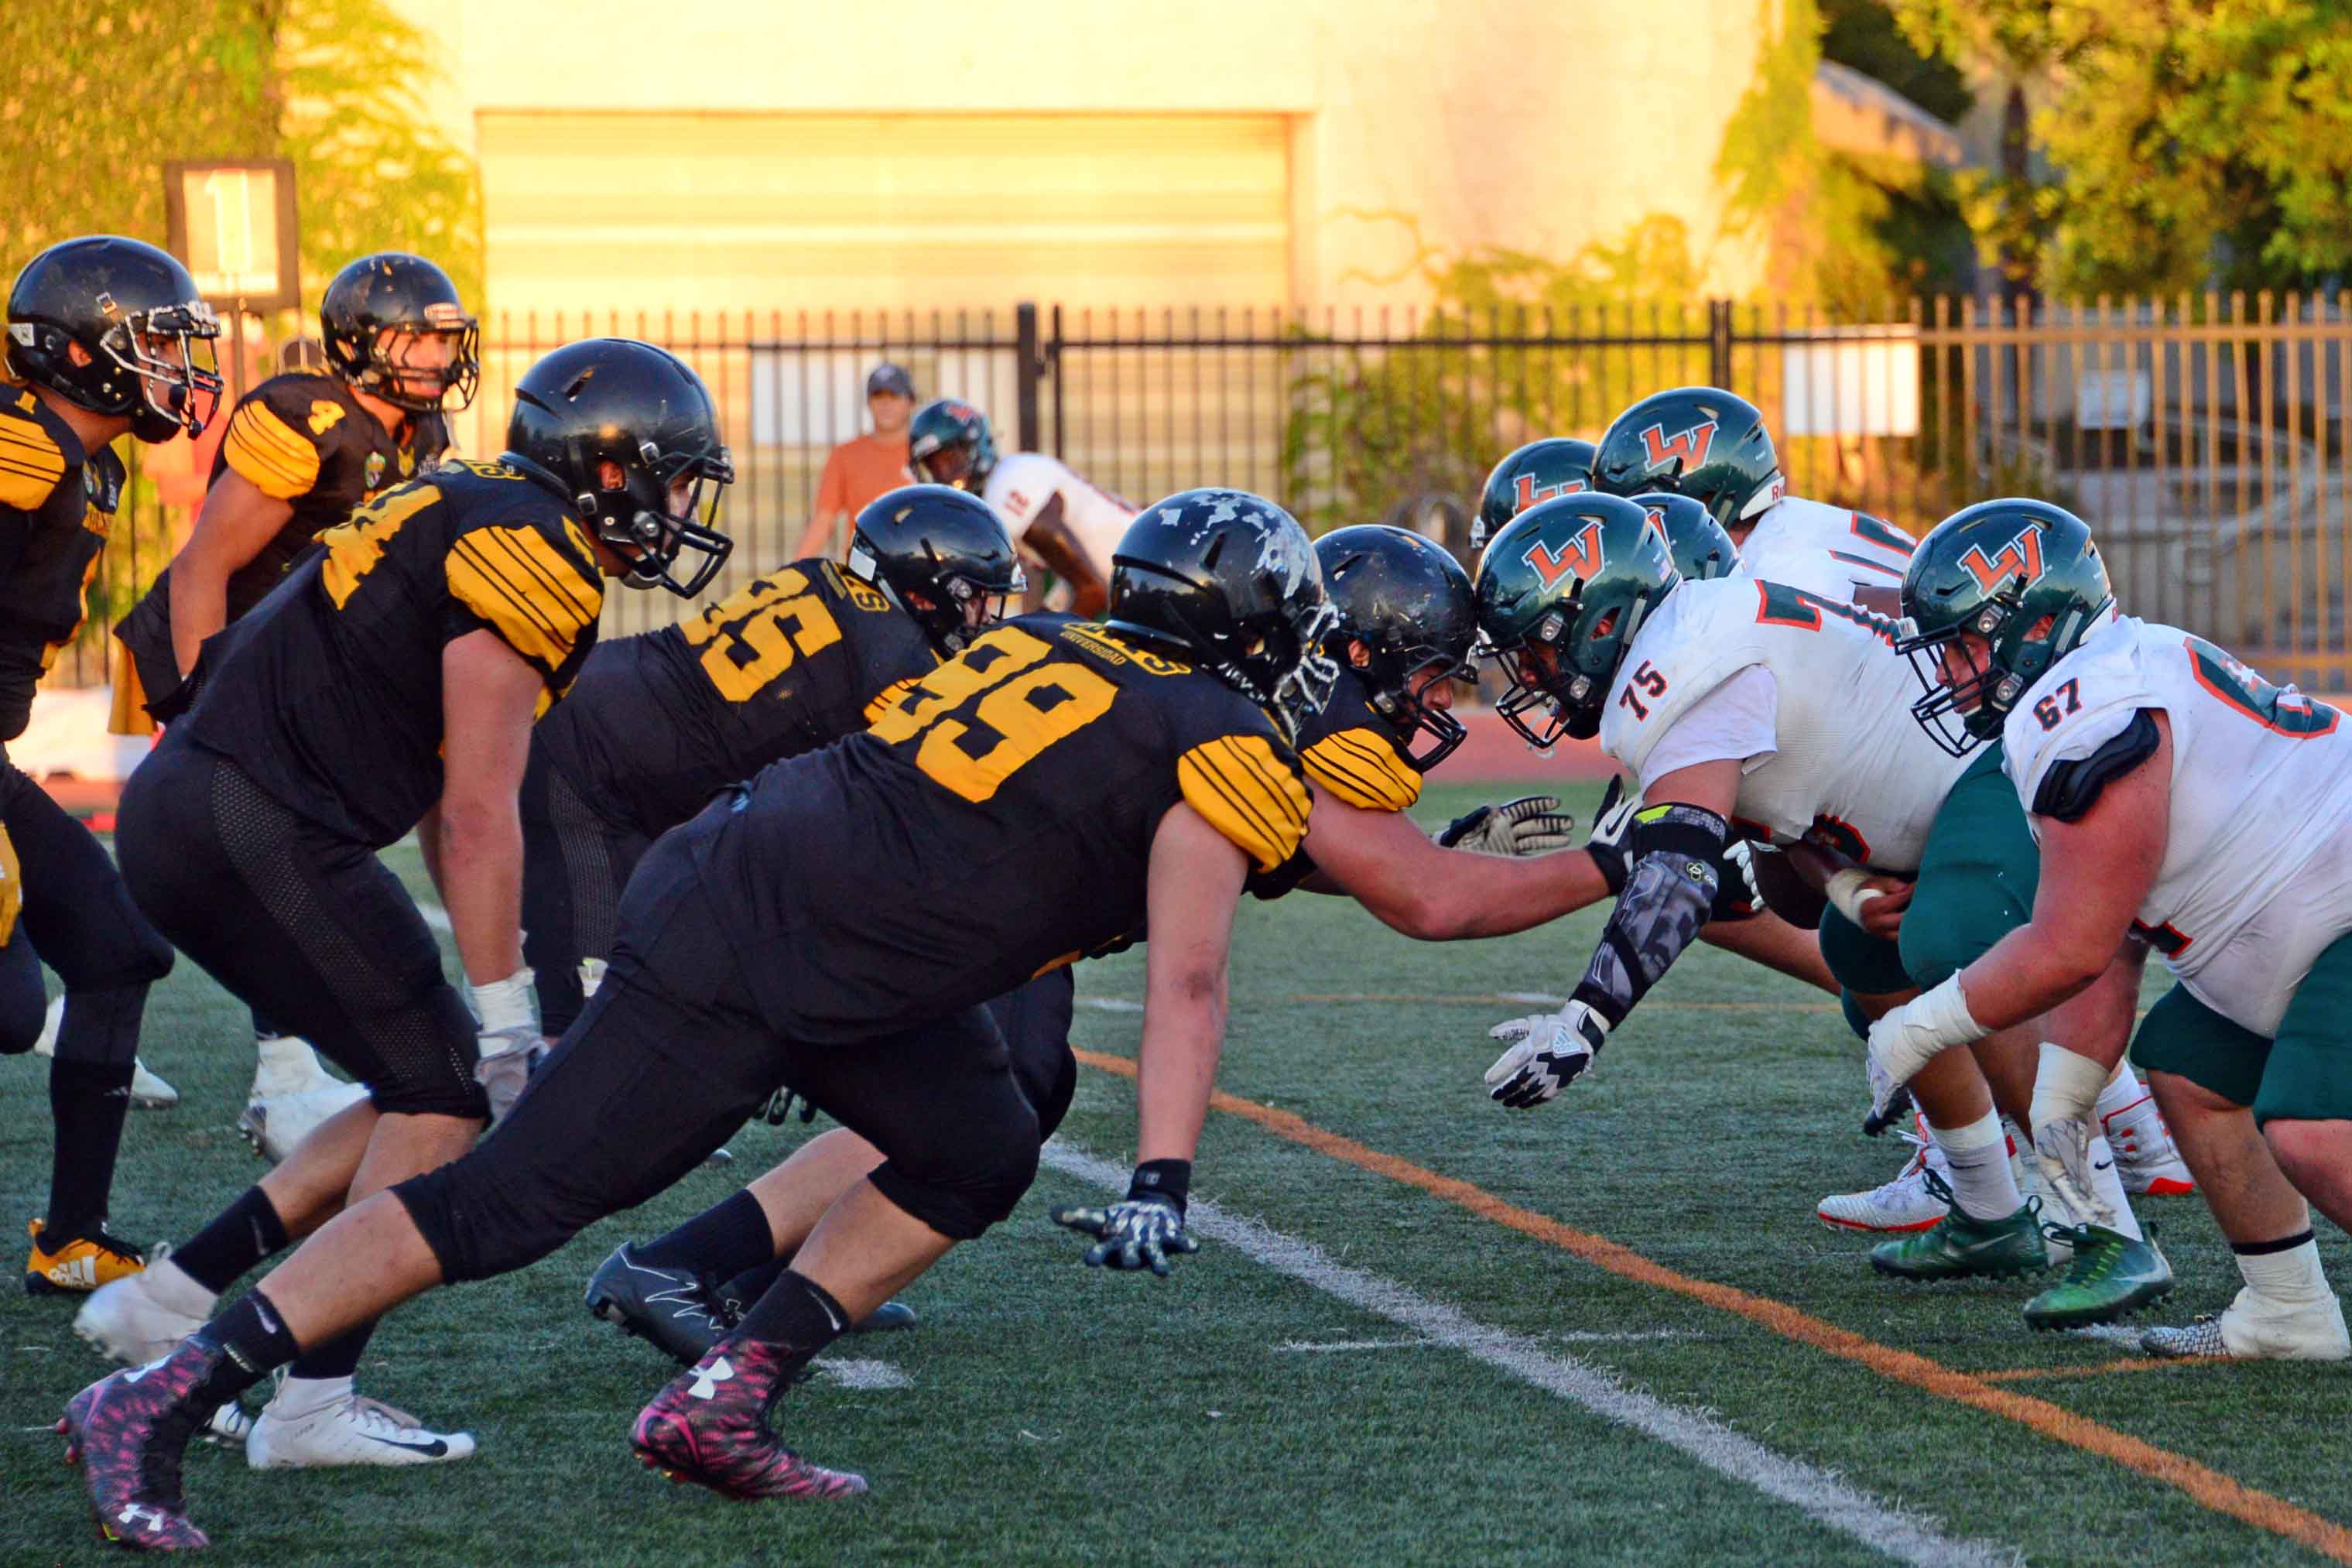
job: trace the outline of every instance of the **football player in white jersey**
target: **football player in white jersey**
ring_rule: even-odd
[[[2080,518],[2039,500],[1995,500],[1956,513],[1924,541],[1905,584],[1906,639],[1927,689],[1913,712],[1955,752],[1999,737],[2005,772],[2040,840],[2041,880],[2032,921],[1934,990],[1883,1016],[1870,1035],[1874,1078],[1882,1094],[1976,1037],[2098,989],[2119,948],[2155,948],[2178,981],[2141,1025],[2133,1047],[2216,1217],[2237,1254],[2245,1287],[2219,1318],[2142,1336],[2151,1353],[2341,1360],[2352,1354],[2340,1306],[2323,1275],[2305,1203],[2352,1227],[2352,735],[2336,710],[2267,682],[2222,650],[2183,630],[2118,615],[2099,554]],[[2091,1102],[2117,1047],[2098,1035],[2096,1056],[2043,1044],[2031,1111],[2037,1150],[2054,1187],[2085,1186]],[[2111,1000],[2127,1021],[2130,993]]]
[[[1622,497],[1660,490],[1689,496],[1705,505],[1733,539],[1740,556],[1735,574],[1780,584],[1893,616],[1914,542],[1905,531],[1869,515],[1789,495],[1761,411],[1734,394],[1710,387],[1686,387],[1653,394],[1628,407],[1607,427],[1592,461],[1592,489]]]
[[[1545,1102],[1585,1070],[1614,1028],[1706,923],[1727,838],[1763,838],[1815,863],[1836,910],[1823,915],[1822,954],[1865,1012],[1890,1007],[1974,959],[2030,916],[2034,852],[2021,816],[1996,770],[1949,753],[1900,719],[1914,689],[1887,618],[1805,590],[1741,577],[1686,584],[1643,509],[1617,497],[1571,494],[1524,511],[1488,544],[1477,583],[1481,631],[1513,683],[1499,710],[1536,742],[1593,735],[1640,783],[1644,802],[1625,845],[1626,880],[1591,964],[1559,1013],[1513,1020],[1494,1032],[1509,1046],[1486,1076],[1494,1099],[1517,1109]],[[1987,1075],[2012,1116],[2026,1112],[2037,1042],[2069,1026],[2034,1015],[1916,1079],[1912,1090],[1948,1162],[1950,1209],[1933,1229],[1878,1247],[1871,1260],[1881,1272],[1923,1280],[2039,1272],[2052,1262],[2036,1211],[2018,1190]],[[2169,1289],[2169,1268],[2138,1232],[2109,1159],[2098,1194],[2106,1225],[2054,1226],[2076,1265],[2067,1279],[2027,1304],[2028,1321],[2043,1328],[2109,1321]]]
[[[1069,611],[1091,619],[1106,605],[1114,551],[1139,509],[1087,481],[1057,458],[1042,453],[1011,453],[999,458],[987,417],[969,403],[941,398],[919,410],[909,426],[909,464],[918,480],[954,485],[982,496],[1000,514],[1016,542],[1070,587]]]

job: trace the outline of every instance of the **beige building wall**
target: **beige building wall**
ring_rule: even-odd
[[[1753,245],[1719,238],[1723,199],[1713,172],[1727,119],[1752,79],[1770,0],[1470,0],[1464,5],[1410,0],[1013,0],[989,6],[909,0],[887,8],[683,0],[651,11],[638,0],[395,0],[449,47],[434,110],[485,162],[492,310],[614,300],[665,278],[670,304],[760,287],[759,309],[908,303],[901,271],[944,306],[1051,296],[1100,264],[1099,286],[1064,297],[1159,304],[1227,300],[1278,287],[1285,305],[1374,305],[1423,300],[1420,263],[1491,245],[1562,258],[1660,212],[1685,220],[1717,290],[1745,292],[1759,274]],[[960,195],[952,165],[876,219],[885,232],[862,257],[843,227],[876,217],[856,187],[904,184],[885,162],[861,174],[861,140],[890,138],[895,119],[953,150],[941,119],[969,116],[982,153]],[[998,220],[1041,232],[1025,260],[1017,236],[956,284],[913,253],[952,231],[982,235]],[[793,265],[798,188],[827,188],[837,200],[817,221],[824,266]],[[1237,249],[1219,266],[1166,237],[1203,224],[1228,231]],[[568,130],[601,153],[567,162],[551,132]],[[690,226],[704,212],[741,218],[704,243]],[[1066,197],[1053,213],[1014,200],[1024,184]],[[627,226],[676,228],[653,258]],[[761,180],[782,193],[757,212],[745,205]],[[1281,166],[1247,149],[1278,139]]]

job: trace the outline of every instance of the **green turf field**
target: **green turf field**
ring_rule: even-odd
[[[786,1431],[817,1459],[864,1470],[875,1490],[854,1503],[740,1507],[655,1479],[627,1452],[628,1423],[667,1365],[580,1309],[584,1275],[617,1240],[655,1232],[730,1190],[728,1173],[705,1170],[641,1213],[609,1221],[526,1273],[414,1303],[377,1335],[362,1377],[368,1391],[482,1439],[473,1461],[405,1471],[252,1474],[234,1454],[199,1448],[187,1466],[194,1512],[226,1561],[397,1563],[976,1561],[1357,1562],[2268,1562],[2352,1557],[2352,1370],[2275,1365],[2117,1370],[2128,1347],[2095,1338],[2030,1336],[2017,1315],[2028,1287],[1899,1288],[1868,1272],[1863,1242],[1818,1225],[1815,1199],[1891,1175],[1901,1151],[1862,1140],[1859,1047],[1822,997],[1705,948],[1693,952],[1612,1042],[1596,1079],[1536,1112],[1504,1112],[1484,1098],[1491,1024],[1536,1007],[1496,994],[1566,991],[1585,962],[1597,915],[1514,940],[1445,947],[1406,942],[1342,901],[1305,895],[1241,911],[1223,1089],[1273,1115],[1213,1112],[1194,1181],[1204,1247],[1167,1281],[1090,1272],[1045,1209],[1099,1194],[1087,1176],[1129,1155],[1131,1083],[1091,1066],[1048,1167],[1019,1216],[916,1285],[920,1330],[836,1346],[836,1366],[786,1402]],[[231,1126],[252,1066],[242,1010],[186,963],[155,994],[143,1056],[184,1094],[176,1110],[133,1113],[114,1210],[131,1238],[185,1236],[259,1172]],[[48,1423],[101,1363],[69,1332],[70,1304],[7,1294],[0,1310],[0,1562],[91,1559],[101,1550]],[[0,1209],[15,1225],[39,1211],[49,1144],[42,1069],[0,1060]],[[2229,1253],[2197,1199],[2146,1203],[2183,1283],[2161,1317],[2220,1310],[2238,1283]],[[1139,953],[1082,970],[1076,1043],[1131,1058],[1143,971]],[[738,1136],[739,1176],[788,1151],[799,1123]],[[2338,1284],[2352,1279],[2352,1253],[2323,1221],[2321,1245]],[[1421,815],[1439,820],[1475,795],[1437,789]]]

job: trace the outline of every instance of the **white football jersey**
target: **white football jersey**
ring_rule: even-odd
[[[1095,487],[1058,459],[1042,453],[1009,453],[998,460],[984,486],[983,499],[1001,514],[1016,543],[1024,539],[1035,517],[1056,494],[1063,498],[1062,518],[1105,583],[1110,579],[1113,552],[1138,510],[1117,496]]]
[[[2029,813],[2054,764],[2084,759],[2125,731],[2140,710],[2161,710],[2168,715],[2172,750],[2169,828],[2165,858],[2133,925],[2199,998],[2248,1029],[2268,1037],[2316,953],[2352,926],[2352,735],[2336,710],[2267,682],[2221,649],[2177,627],[2119,616],[2098,627],[2020,698],[2004,724],[2004,765]]]
[[[1948,755],[1913,720],[1907,709],[1921,692],[1907,659],[1894,652],[1891,622],[1825,595],[1740,577],[1680,584],[1638,629],[1604,709],[1599,739],[1604,749],[1646,783],[1645,761],[1682,718],[1743,669],[1761,665],[1769,671],[1776,690],[1771,754],[1745,773],[1735,806],[1738,826],[1777,845],[1812,842],[1882,871],[1914,872],[1942,800],[1969,762]]]
[[[1738,548],[1738,559],[1728,574],[1784,584],[1843,601],[1851,601],[1860,586],[1900,588],[1916,542],[1899,529],[1868,515],[1791,496],[1766,510]]]

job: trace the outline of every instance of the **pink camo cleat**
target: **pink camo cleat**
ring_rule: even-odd
[[[778,1498],[842,1498],[861,1495],[869,1489],[863,1476],[818,1467],[784,1447],[769,1428],[770,1413],[788,1383],[783,1352],[772,1343],[731,1335],[714,1345],[690,1371],[672,1382],[642,1410],[633,1428],[632,1446],[645,1464],[676,1481],[696,1483],[740,1502]]]

